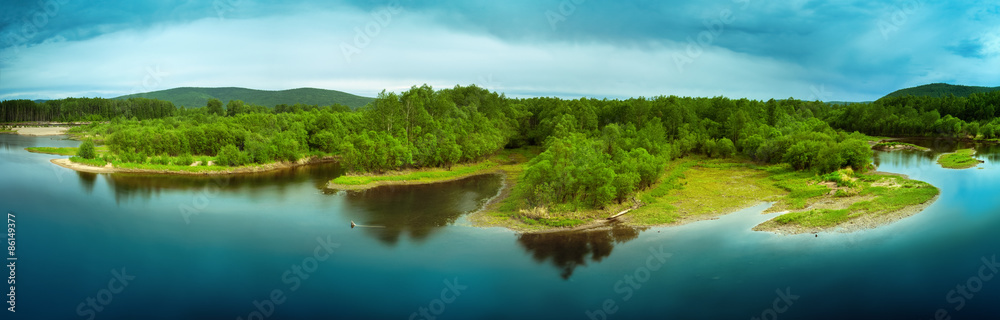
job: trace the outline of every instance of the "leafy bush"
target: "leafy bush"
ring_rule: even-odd
[[[180,156],[174,161],[174,165],[184,166],[188,166],[194,163],[194,159],[191,154],[186,153]]]
[[[216,159],[216,164],[223,166],[241,166],[247,163],[248,158],[245,153],[241,151],[234,145],[231,144],[226,146],[221,150],[220,150]]]
[[[97,157],[95,149],[94,144],[91,140],[86,140],[81,144],[77,153],[77,156],[86,159],[94,159]]]

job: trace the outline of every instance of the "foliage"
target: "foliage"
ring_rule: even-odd
[[[525,165],[514,192],[519,199],[509,211],[544,206],[556,211],[598,209],[613,205],[620,206],[662,188],[665,176],[669,187],[678,179],[665,170],[666,164],[677,158],[704,155],[714,159],[749,159],[762,166],[780,168],[774,184],[789,192],[788,208],[799,208],[830,189],[814,183],[815,173],[825,174],[849,167],[860,173],[869,170],[873,153],[864,134],[967,135],[986,138],[1000,136],[1000,122],[997,118],[1000,93],[978,93],[965,97],[891,97],[871,103],[835,105],[791,99],[761,101],[740,99],[663,96],[620,100],[596,99],[512,98],[474,86],[435,90],[426,84],[400,93],[384,92],[356,111],[342,106],[277,105],[272,110],[250,102],[251,98],[206,100],[206,108],[175,109],[169,103],[142,102],[149,106],[170,105],[164,113],[149,112],[135,117],[114,116],[74,130],[107,144],[109,153],[126,163],[161,162],[188,154],[204,161],[213,156],[219,165],[233,166],[295,160],[318,154],[336,154],[354,177],[399,172],[446,172],[474,167],[509,148],[541,147],[540,155]],[[58,110],[33,107],[4,108],[4,113],[29,118],[36,116],[73,118],[95,116],[105,119],[105,113],[67,113],[69,99],[42,105],[59,106]],[[113,100],[112,105],[134,100]],[[14,106],[28,103],[4,102]]]
[[[68,159],[72,162],[79,163],[87,165],[101,167],[101,166],[105,166],[107,163],[102,159],[90,159],[84,158],[77,156],[73,156]]]
[[[100,121],[118,118],[153,119],[168,117],[176,114],[176,108],[172,103],[165,101],[136,97],[122,100],[116,99],[90,98],[69,98],[58,100],[50,100],[43,102],[35,102],[31,100],[10,100],[0,101],[0,122],[35,121]]]
[[[247,163],[248,158],[246,154],[239,150],[235,145],[229,144],[222,148],[218,154],[215,160],[216,164],[223,166],[241,166]]]
[[[76,156],[86,159],[93,159],[97,157],[93,141],[87,140],[80,145],[78,150]]]

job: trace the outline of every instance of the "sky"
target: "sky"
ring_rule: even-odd
[[[621,98],[664,95],[766,99],[790,98],[830,101],[870,101],[901,88],[937,82],[1000,87],[1000,7],[995,0],[981,1],[805,1],[718,0],[686,1],[511,0],[503,1],[412,0],[276,1],[230,0],[179,1],[39,0],[22,1],[0,0],[0,99],[55,99],[69,97],[109,97],[181,87],[244,87],[269,91],[308,87],[338,90],[371,97],[384,90],[400,92],[426,83],[438,89],[473,84],[514,97],[554,96],[566,98]]]

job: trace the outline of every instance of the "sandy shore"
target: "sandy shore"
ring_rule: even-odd
[[[60,135],[64,135],[69,128],[70,127],[62,127],[55,126],[51,127],[18,127],[11,129],[17,132],[17,134],[29,136],[43,136]]]
[[[332,162],[338,160],[334,157],[324,157],[322,158],[303,159],[297,162],[288,162],[272,163],[259,166],[249,167],[243,167],[213,171],[194,172],[161,170],[116,168],[109,165],[101,167],[93,166],[72,162],[68,159],[62,158],[49,160],[54,164],[77,171],[93,173],[137,173],[154,174],[177,175],[232,175],[237,174],[260,173],[295,167],[319,163]]]

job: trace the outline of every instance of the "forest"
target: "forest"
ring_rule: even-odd
[[[382,91],[374,101],[356,111],[343,106],[280,105],[271,109],[234,100],[224,105],[218,100],[210,100],[204,108],[175,108],[172,104],[138,98],[126,100],[74,99],[36,103],[27,100],[3,101],[4,121],[43,120],[103,120],[75,129],[109,149],[102,161],[135,163],[166,162],[175,157],[182,164],[191,163],[193,157],[211,157],[217,165],[232,166],[296,160],[309,156],[337,156],[348,171],[382,173],[401,169],[443,167],[480,161],[502,150],[533,146],[542,152],[528,163],[515,191],[530,206],[559,206],[572,209],[597,208],[629,200],[635,193],[656,184],[669,160],[696,154],[714,158],[743,157],[762,163],[786,163],[796,169],[828,173],[848,166],[861,171],[869,168],[872,154],[867,135],[906,136],[955,136],[989,139],[999,136],[1000,92],[973,94],[966,98],[892,97],[865,104],[830,105],[822,102],[791,99],[762,101],[741,99],[664,96],[618,100],[598,99],[512,98],[474,86],[436,90],[426,85],[398,93]]]

